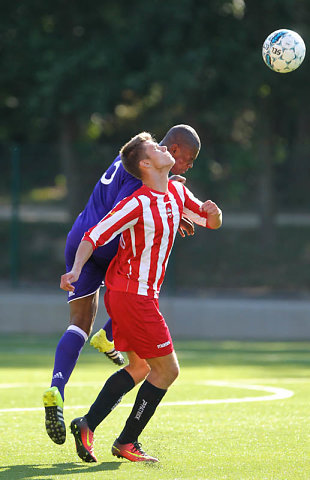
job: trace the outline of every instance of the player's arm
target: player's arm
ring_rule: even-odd
[[[206,213],[207,215],[207,226],[212,229],[217,229],[221,227],[222,223],[222,212],[220,208],[212,201],[210,200],[205,201],[200,207],[200,211]]]
[[[98,247],[102,246],[111,241],[118,235],[135,224],[138,220],[141,208],[140,203],[134,196],[123,200],[100,221],[100,222],[85,233],[81,241],[76,253],[74,264],[71,271],[61,276],[60,288],[67,291],[74,291],[74,286],[71,284],[78,280],[81,272],[84,265],[91,256],[94,250]]]
[[[190,236],[194,235],[195,231],[195,227],[193,222],[190,219],[183,216],[180,221],[180,224],[178,230],[179,234],[184,238],[186,235]],[[169,180],[173,181],[177,181],[185,185],[186,181],[186,178],[180,175],[173,175],[169,177]]]
[[[75,288],[72,284],[78,280],[82,269],[84,265],[93,253],[93,248],[92,244],[88,241],[83,241],[83,239],[80,243],[76,253],[74,264],[71,271],[61,276],[60,287],[61,288],[66,291],[71,291],[73,292]]]
[[[184,215],[197,224],[211,229],[218,229],[222,224],[222,213],[219,207],[213,202],[210,199],[203,203],[194,196],[191,191],[187,189],[184,185],[179,185],[176,182],[175,186],[177,186],[179,192],[184,199]]]
[[[137,223],[141,210],[141,202],[135,196],[131,196],[122,200],[95,226],[88,230],[84,235],[83,240],[88,240],[93,246],[94,250],[99,247],[111,242],[116,236]]]

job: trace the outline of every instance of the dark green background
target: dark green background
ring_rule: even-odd
[[[83,208],[94,184],[125,141],[142,129],[151,131],[159,140],[173,124],[188,123],[198,130],[203,147],[194,169],[188,174],[188,186],[202,199],[213,198],[224,210],[224,225],[221,232],[199,233],[196,238],[177,243],[174,257],[175,265],[169,271],[171,285],[177,290],[216,288],[262,288],[266,290],[307,290],[309,254],[308,229],[300,225],[284,228],[276,227],[276,213],[308,212],[308,194],[310,185],[309,138],[309,61],[307,55],[303,64],[297,71],[287,74],[275,74],[264,65],[261,55],[262,43],[269,33],[283,27],[298,31],[308,45],[310,30],[310,8],[307,0],[257,1],[232,0],[122,1],[47,0],[43,2],[30,0],[24,3],[1,1],[0,39],[0,163],[0,207],[11,203],[12,192],[19,194],[22,205],[56,206],[69,212],[72,218]],[[10,222],[2,217],[0,225],[3,248],[1,262],[1,280],[8,284],[12,275],[12,258],[20,281],[58,283],[58,275],[63,271],[62,249],[70,222],[52,225],[47,218],[44,223],[22,224],[12,229]],[[259,226],[254,229],[237,230],[225,227],[225,213],[258,213]],[[46,195],[37,200],[33,194],[35,189],[57,186],[60,180],[66,184],[65,193],[56,198]],[[21,171],[12,188],[12,167],[15,146]]]

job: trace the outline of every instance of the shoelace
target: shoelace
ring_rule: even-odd
[[[114,349],[108,352],[104,352],[106,356],[110,357],[111,358],[117,358],[119,356],[119,352]]]
[[[146,453],[142,450],[141,445],[142,447],[141,443],[140,443],[136,441],[137,442],[133,442],[134,448],[134,450],[141,454],[145,454]]]
[[[124,359],[120,353],[121,352],[115,350],[115,349],[111,352],[103,352],[107,357],[115,363],[115,364],[120,365],[124,364]]]

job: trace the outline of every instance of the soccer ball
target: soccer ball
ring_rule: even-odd
[[[285,29],[280,29],[270,34],[266,39],[263,45],[262,52],[263,59],[267,66],[275,72],[286,73],[296,70],[304,60],[306,49],[304,42],[300,35],[291,30]]]

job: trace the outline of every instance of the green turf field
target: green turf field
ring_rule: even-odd
[[[225,480],[310,480],[310,443],[309,426],[310,394],[310,343],[259,343],[180,341],[175,343],[181,366],[181,374],[166,396],[140,439],[145,451],[160,458],[160,463],[148,465],[123,461],[111,455],[110,449],[129,412],[136,390],[125,397],[123,401],[97,429],[95,437],[95,450],[98,460],[98,464],[85,464],[76,456],[72,434],[68,434],[66,443],[62,446],[54,445],[45,432],[43,409],[41,405],[42,392],[49,386],[54,352],[58,337],[48,338],[2,336],[0,340],[0,436],[1,440],[0,459],[0,480],[48,480],[52,479],[71,480],[115,479],[120,480]],[[68,425],[72,419],[85,413],[105,380],[115,369],[105,357],[87,345],[72,376],[66,392],[65,420]]]

